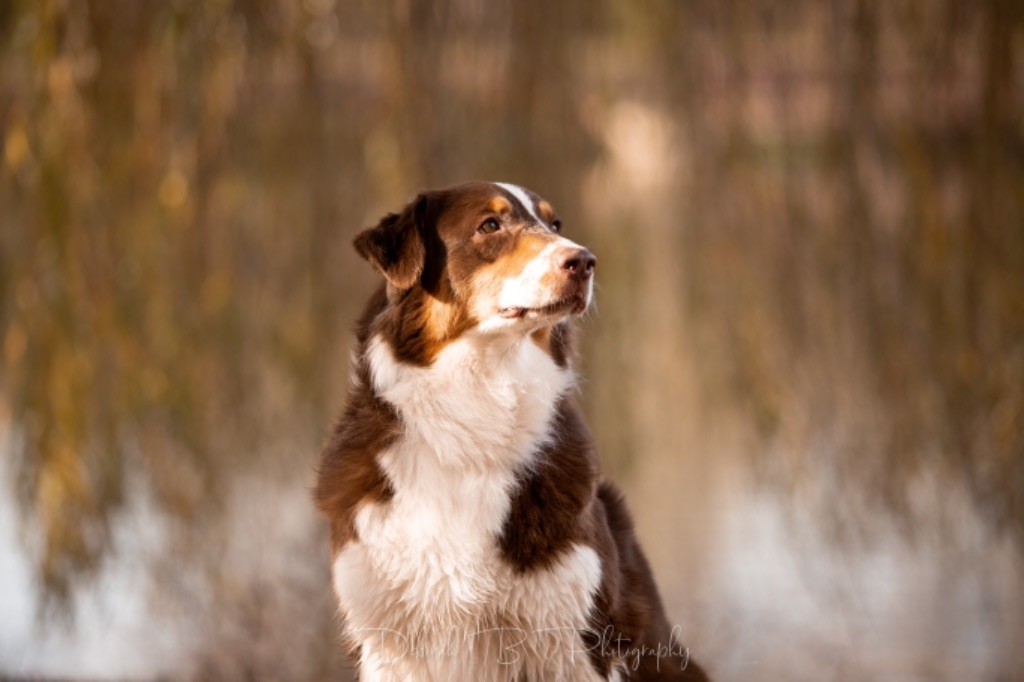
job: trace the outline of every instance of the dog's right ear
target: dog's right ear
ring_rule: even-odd
[[[421,232],[427,197],[422,193],[404,208],[401,213],[385,215],[376,227],[367,229],[358,234],[353,243],[357,252],[372,264],[387,280],[391,285],[401,290],[409,289],[418,282],[423,272],[425,259],[425,247]]]

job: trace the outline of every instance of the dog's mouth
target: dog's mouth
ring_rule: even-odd
[[[498,309],[498,315],[507,319],[519,319],[528,317],[533,318],[552,316],[562,314],[571,314],[578,315],[583,313],[587,307],[587,299],[582,295],[576,295],[561,299],[553,303],[537,307],[507,307]]]

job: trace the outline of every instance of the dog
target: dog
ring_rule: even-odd
[[[593,295],[595,255],[561,235],[561,223],[550,204],[529,190],[506,183],[473,182],[424,193],[357,236],[353,246],[385,278],[359,320],[348,402],[322,453],[315,492],[316,505],[329,521],[333,585],[344,621],[344,634],[363,680],[707,680],[668,624],[657,589],[620,491],[602,479],[594,446],[574,401],[573,319],[586,312]]]

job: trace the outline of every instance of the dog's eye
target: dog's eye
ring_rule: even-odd
[[[551,223],[551,227],[552,231],[557,233],[561,231],[562,224],[560,220],[556,219]]]
[[[500,225],[496,218],[489,218],[480,225],[477,231],[482,234],[490,234],[496,232],[500,229]]]

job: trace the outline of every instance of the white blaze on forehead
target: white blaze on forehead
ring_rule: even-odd
[[[540,219],[535,209],[534,203],[524,189],[519,186],[513,184],[500,182],[495,184],[510,193],[526,210],[534,220],[543,225],[547,225],[544,221]]]

